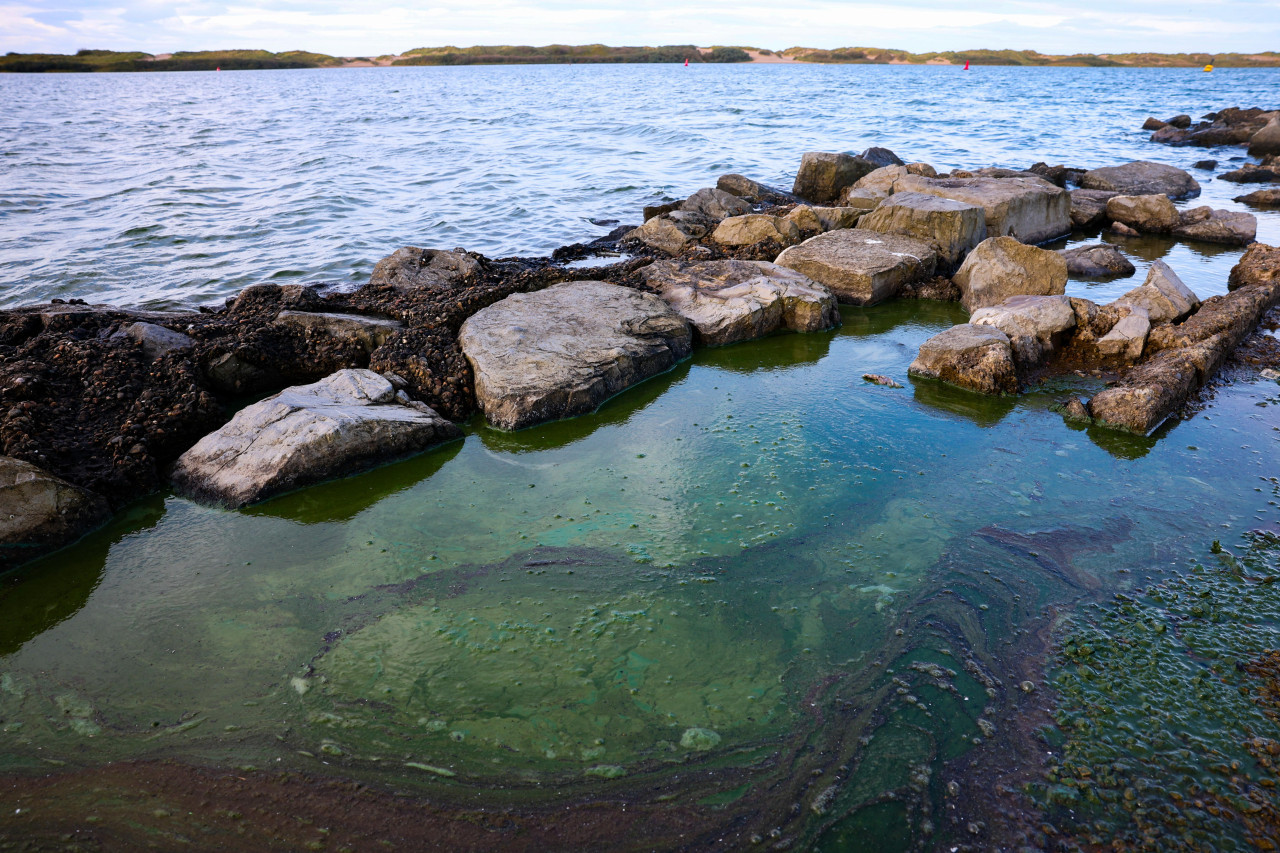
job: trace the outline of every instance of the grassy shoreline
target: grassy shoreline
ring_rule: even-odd
[[[945,65],[1022,66],[1199,68],[1203,66],[1280,68],[1280,52],[1212,54],[1172,54],[1150,53],[1049,55],[1033,51],[975,50],[917,53],[891,49],[851,47],[830,50],[794,47],[779,51],[750,47],[676,45],[655,47],[617,47],[595,44],[589,45],[426,47],[375,57],[341,57],[299,50],[275,53],[261,50],[186,51],[155,54],[84,49],[74,54],[23,54],[12,52],[0,57],[0,72],[53,73],[243,70],[318,68],[524,64],[719,63]]]

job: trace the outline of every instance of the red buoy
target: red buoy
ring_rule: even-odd
[[[970,68],[969,61],[966,61],[965,65],[963,70],[970,70]]]

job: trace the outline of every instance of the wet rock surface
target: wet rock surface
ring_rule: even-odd
[[[896,295],[903,284],[931,277],[937,262],[937,253],[929,244],[909,237],[860,229],[836,230],[814,237],[798,246],[791,247],[777,257],[776,263],[802,273],[830,289],[841,302],[857,305],[872,305]]]
[[[420,289],[437,290],[447,290],[456,286],[469,276],[475,276],[479,270],[479,261],[462,250],[447,251],[412,247],[405,247],[378,262],[375,266],[370,283],[374,287],[389,287],[402,291],[411,291]]]
[[[1157,129],[1150,141],[1177,146],[1215,147],[1225,145],[1246,145],[1274,116],[1276,112],[1255,108],[1244,109],[1228,108],[1221,111],[1206,115],[1202,121],[1182,127],[1171,125]]]
[[[1257,220],[1252,214],[1238,211],[1215,210],[1205,206],[1181,211],[1178,225],[1173,228],[1172,233],[1176,238],[1228,245],[1243,246],[1253,242],[1256,236]]]
[[[1008,335],[993,326],[962,324],[953,327],[926,340],[909,368],[911,376],[935,379],[970,390],[988,394],[1013,393],[1019,388],[1012,347]]]
[[[836,326],[840,320],[836,299],[825,287],[790,269],[766,262],[722,260],[694,264],[671,261],[656,262],[640,271],[646,282],[670,306],[693,325],[698,342],[707,345],[720,345],[753,339],[784,329],[800,332],[818,331]]]
[[[971,312],[981,308],[998,305],[1013,296],[1050,296],[1064,294],[1067,277],[1067,263],[1058,253],[1027,245],[1011,237],[1001,236],[987,239],[970,253],[953,278],[961,291],[961,303]]]
[[[1234,197],[1234,201],[1258,207],[1275,207],[1280,206],[1280,188],[1275,189],[1267,189],[1259,190],[1240,196]]]
[[[1179,168],[1149,161],[1136,161],[1130,163],[1091,170],[1081,177],[1080,186],[1085,189],[1113,191],[1129,195],[1147,195],[1159,193],[1175,199],[1200,195],[1200,186],[1190,174]]]
[[[1119,249],[1108,244],[1095,244],[1059,251],[1066,262],[1069,275],[1085,278],[1110,279],[1131,276],[1137,271],[1134,265]]]
[[[474,372],[478,406],[490,423],[508,431],[589,412],[621,390],[672,367],[691,353],[692,332],[688,322],[655,296],[596,280],[561,284],[534,293],[515,294],[476,313],[461,326],[459,342]]]
[[[988,237],[1011,236],[1024,243],[1039,243],[1065,235],[1071,231],[1071,197],[1066,191],[1038,177],[994,178],[990,177],[948,178],[929,178],[909,175],[895,182],[895,192],[914,192],[925,193],[984,207]]]
[[[1025,368],[1037,366],[1046,359],[1061,342],[1064,334],[1076,326],[1076,316],[1069,299],[1064,296],[1012,296],[996,306],[979,309],[970,318],[971,325],[998,327],[1008,337],[1018,364]]]
[[[109,516],[108,504],[99,497],[79,489],[32,464],[10,457],[0,456],[0,572],[9,569],[77,538],[89,530],[105,522]]]
[[[424,404],[414,404],[387,379],[369,370],[342,370],[317,383],[290,388],[239,411],[227,424],[199,441],[178,459],[170,476],[177,491],[198,500],[234,508],[254,503],[297,488],[357,472],[381,463],[405,457],[462,435],[460,430]]]

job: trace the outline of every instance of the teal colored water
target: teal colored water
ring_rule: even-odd
[[[82,543],[31,566],[0,591],[0,770],[12,773],[146,756],[352,776],[445,797],[478,788],[493,803],[654,789],[701,803],[725,820],[748,814],[821,849],[905,849],[957,837],[946,819],[947,787],[970,761],[1005,762],[1015,732],[1045,704],[1017,689],[1024,655],[1041,683],[1034,629],[1053,609],[1175,575],[1210,542],[1277,522],[1273,492],[1257,478],[1274,475],[1279,434],[1274,381],[1241,382],[1223,389],[1203,413],[1147,439],[1071,427],[1049,408],[1066,383],[1014,399],[992,399],[906,378],[906,367],[924,338],[964,318],[954,304],[911,302],[844,311],[841,329],[701,351],[689,362],[608,402],[597,414],[510,434],[472,424],[466,439],[402,463],[230,513],[172,497],[149,498]],[[890,374],[907,386],[896,390],[862,382],[862,372]]]

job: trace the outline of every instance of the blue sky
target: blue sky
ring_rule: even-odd
[[[1167,52],[1248,52],[1280,49],[1280,0],[1203,0],[1197,3],[1142,0],[958,3],[927,0],[864,3],[829,0],[637,0],[586,3],[575,0],[365,0],[357,4],[327,0],[181,0],[177,3],[154,0],[0,0],[0,52],[72,52],[83,47],[158,52],[222,48],[308,49],[338,55],[376,55],[431,45],[587,43],[626,44],[744,44],[778,49],[798,45],[813,47],[876,46],[922,51],[970,48],[1029,48],[1048,53]]]

